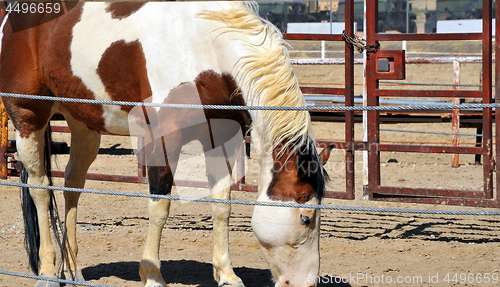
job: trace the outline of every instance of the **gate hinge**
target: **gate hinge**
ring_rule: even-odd
[[[352,45],[356,48],[359,53],[361,53],[366,50],[368,54],[369,53],[373,53],[377,52],[380,48],[380,44],[377,40],[374,45],[366,45],[366,39],[354,35],[352,36],[347,35],[346,31],[344,30],[342,34],[344,41]]]

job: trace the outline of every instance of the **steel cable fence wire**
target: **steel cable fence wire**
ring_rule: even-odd
[[[488,104],[476,103],[465,103],[457,105],[404,105],[382,106],[345,106],[313,107],[303,106],[299,107],[283,106],[248,106],[226,105],[201,105],[161,103],[130,102],[128,101],[109,101],[73,98],[36,95],[31,95],[8,93],[0,93],[0,97],[12,97],[26,99],[31,99],[53,101],[81,103],[93,104],[110,105],[137,106],[168,108],[180,108],[224,110],[259,110],[310,111],[408,111],[431,110],[450,110],[454,109],[463,110],[475,110],[489,108],[500,108],[500,103],[492,103]]]
[[[47,277],[16,272],[9,271],[3,270],[0,269],[0,273],[1,275],[5,275],[23,278],[38,280],[53,282],[67,284],[80,286],[97,287],[115,287],[115,286],[92,283],[76,281],[56,278]]]
[[[106,190],[88,189],[39,185],[1,181],[0,185],[6,186],[34,188],[86,193],[131,197],[155,199],[166,199],[180,201],[217,203],[247,205],[254,205],[276,207],[299,208],[321,209],[330,210],[361,212],[405,213],[420,214],[460,215],[481,215],[496,216],[500,215],[500,211],[484,211],[450,210],[438,210],[416,209],[392,208],[365,207],[349,206],[328,205],[320,204],[301,204],[288,202],[272,201],[253,201],[245,200],[219,199],[204,197],[192,197],[168,195],[150,194],[126,192],[122,192]]]
[[[378,111],[403,110],[438,110],[461,109],[472,109],[493,108],[500,107],[500,104],[476,104],[442,105],[437,106],[429,105],[401,106],[386,106],[352,107],[339,106],[333,107],[285,107],[243,106],[209,105],[169,104],[119,101],[107,101],[84,99],[66,98],[62,98],[51,96],[29,95],[9,93],[0,93],[0,97],[12,97],[28,99],[59,101],[82,103],[113,105],[146,106],[155,107],[178,108],[240,110],[302,110],[307,111],[311,110],[324,111],[345,111],[349,110],[360,111],[365,111],[374,110]],[[267,202],[236,200],[227,200],[207,198],[183,197],[179,196],[146,194],[96,190],[24,184],[20,183],[0,182],[0,185],[16,186],[20,187],[24,186],[28,187],[77,192],[135,197],[151,198],[189,201],[204,202],[224,203],[248,205],[256,205],[282,207],[301,208],[312,208],[336,210],[357,211],[362,211],[404,213],[439,214],[466,215],[500,215],[500,211],[464,211],[442,210],[399,209],[395,208],[350,207],[346,206],[318,205],[308,205],[280,202]]]

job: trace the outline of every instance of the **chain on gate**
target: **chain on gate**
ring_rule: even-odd
[[[369,45],[371,46],[366,45],[366,39],[363,38],[355,35],[351,36],[348,35],[345,30],[344,30],[342,34],[344,41],[352,45],[356,48],[359,53],[361,53],[366,50],[368,54],[369,53],[373,53],[377,52],[380,48],[380,44],[377,40],[374,45]]]

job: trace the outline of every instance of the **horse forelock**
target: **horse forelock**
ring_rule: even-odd
[[[316,193],[316,197],[320,200],[322,199],[324,192],[325,185],[329,178],[327,172],[324,168],[319,156],[315,148],[314,144],[310,144],[306,147],[299,148],[299,159],[297,164],[297,168],[298,174],[302,181],[307,183],[312,186]],[[306,149],[302,152],[301,149],[305,149]]]
[[[245,35],[246,48],[252,51],[239,59],[234,68],[237,79],[248,105],[277,106],[304,107],[305,101],[290,63],[287,45],[278,29],[266,20],[259,17],[256,13],[255,5],[243,4],[235,4],[229,9],[199,12],[198,16],[205,19],[221,22],[223,26],[217,30],[220,34],[233,32]],[[266,146],[265,154],[275,150],[281,145],[289,146],[295,153],[300,146],[309,145],[312,141],[313,137],[310,119],[307,111],[256,111],[252,128],[256,130],[264,143],[273,143]]]
[[[280,151],[273,152],[273,159],[272,178],[267,190],[268,197],[273,200],[284,201],[294,200],[298,203],[305,203],[315,198],[320,202],[323,196],[325,184],[329,178],[327,173],[315,148],[314,144],[300,145],[293,153],[291,147],[287,147]]]

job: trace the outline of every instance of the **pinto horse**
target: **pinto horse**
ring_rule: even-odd
[[[236,2],[150,3],[87,3],[76,4],[57,17],[48,13],[10,13],[2,25],[2,43],[0,61],[0,92],[104,100],[117,100],[138,102],[231,105],[306,106],[289,61],[286,46],[279,32],[255,13],[254,5]],[[147,145],[141,152],[146,153],[150,192],[157,194],[170,194],[181,147],[188,142],[198,140],[203,144],[210,188],[214,198],[230,199],[231,174],[213,163],[223,161],[223,166],[230,169],[237,147],[224,144],[245,131],[250,120],[254,145],[259,159],[259,200],[319,204],[327,176],[322,165],[329,157],[330,149],[317,153],[309,115],[306,111],[240,111],[202,110],[201,114],[189,109],[154,108],[133,108],[129,106],[101,105],[4,97],[3,102],[16,129],[18,154],[28,174],[28,184],[50,185],[50,173],[44,169],[44,132],[51,116],[57,111],[64,115],[71,131],[71,146],[70,159],[65,171],[65,187],[84,188],[86,172],[98,153],[101,132],[130,136],[133,125],[145,131]],[[317,209],[256,206],[252,218],[252,225],[277,286],[316,286],[319,272],[319,236],[320,214]],[[79,193],[64,192],[65,201],[64,236],[62,244],[63,274],[58,274],[55,250],[50,233],[51,211],[54,207],[51,190],[31,188],[23,197],[23,204],[34,206],[32,214],[25,212],[26,222],[26,242],[33,271],[42,276],[84,280],[77,264],[76,218]],[[159,251],[161,232],[169,214],[170,200],[149,200],[149,226],[140,267],[141,280],[145,286],[167,286],[160,273]],[[214,226],[214,248],[213,259],[214,277],[219,285],[244,286],[233,270],[228,247],[230,204],[213,203],[212,207]],[[36,287],[60,285],[42,280],[36,283]],[[223,144],[222,154],[211,152]]]

